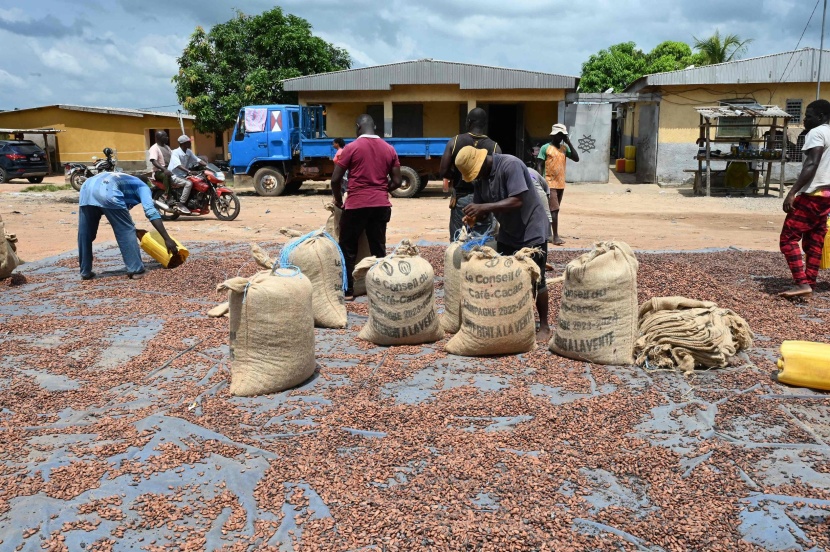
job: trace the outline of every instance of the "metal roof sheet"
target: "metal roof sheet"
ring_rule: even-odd
[[[627,87],[625,92],[635,92],[649,86],[697,85],[754,83],[764,83],[773,84],[781,82],[817,82],[819,49],[805,48],[799,50],[746,59],[670,72],[653,74],[642,77]],[[822,81],[830,80],[830,55],[823,60],[822,73]],[[825,55],[830,54],[830,50],[824,50]]]
[[[84,106],[69,104],[55,104],[30,108],[19,109],[0,112],[4,114],[42,109],[53,107],[66,110],[90,112],[95,113],[118,115],[138,117],[149,116],[170,117],[177,118],[178,114],[174,112],[164,112],[124,108],[101,107],[91,106]],[[195,116],[183,113],[181,118],[189,120],[195,120]]]
[[[711,106],[695,107],[696,111],[708,119],[726,117],[743,117],[747,116],[756,117],[776,117],[789,118],[792,116],[778,106],[772,105],[763,105],[756,104],[752,105],[729,105]]]
[[[320,74],[287,79],[282,82],[286,91],[335,91],[358,90],[390,90],[392,85],[426,85],[457,84],[463,89],[572,89],[576,87],[578,77],[488,66],[424,59]]]

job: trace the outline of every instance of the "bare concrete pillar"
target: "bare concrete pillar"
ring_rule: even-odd
[[[468,113],[477,107],[477,101],[474,99],[468,99],[467,104],[467,113]]]
[[[391,99],[384,100],[383,108],[384,106],[384,137],[389,138],[393,137],[393,104]]]

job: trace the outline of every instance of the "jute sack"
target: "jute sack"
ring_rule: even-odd
[[[467,356],[478,356],[525,353],[536,348],[534,314],[534,294],[540,273],[538,267],[532,259],[533,249],[526,248],[519,251],[513,256],[501,256],[491,248],[484,246],[471,252],[469,258],[462,266],[462,276],[460,284],[461,308],[461,326],[459,332],[447,343],[445,350],[451,354]]]
[[[566,267],[561,301],[555,333],[549,343],[549,350],[566,357],[598,364],[628,365],[633,362],[633,348],[638,329],[637,272],[638,262],[630,247],[625,242],[597,242],[593,250],[571,261]]]
[[[228,290],[230,327],[231,394],[237,396],[253,396],[278,392],[298,385],[308,379],[315,371],[314,342],[314,321],[312,313],[312,283],[296,269],[289,268],[260,272],[249,278],[233,278],[219,285],[218,291]]]
[[[339,244],[340,234],[340,222],[343,210],[332,203],[326,203],[325,208],[331,212],[325,226],[325,231],[333,237]],[[355,262],[355,268],[365,258],[371,256],[368,240],[364,231],[361,235],[358,241],[358,250]],[[354,276],[354,296],[359,296],[366,295],[366,287],[363,277]]]
[[[17,239],[15,235],[6,233],[4,223],[0,217],[0,280],[9,277],[12,273],[21,263],[16,253],[16,245]]]
[[[369,303],[369,317],[359,335],[360,338],[379,345],[409,345],[434,342],[444,337],[436,313],[434,295],[434,271],[429,262],[421,257],[417,247],[405,239],[393,254],[379,260],[368,271],[366,277],[367,292]]]
[[[444,312],[440,320],[443,331],[451,333],[458,332],[461,322],[461,289],[462,265],[465,260],[465,253],[462,248],[467,241],[467,233],[462,227],[457,239],[446,248],[444,259]]]
[[[347,324],[347,313],[344,292],[346,286],[344,260],[339,246],[332,236],[321,230],[317,230],[296,238],[283,247],[280,257],[280,266],[295,265],[311,281],[313,288],[312,300],[315,326],[326,328],[344,328]],[[283,234],[291,233],[286,229],[280,229]]]
[[[366,282],[365,284],[366,275],[370,269],[377,262],[377,258],[374,256],[368,256],[357,262],[354,271],[353,269],[354,291],[354,296],[366,295]]]

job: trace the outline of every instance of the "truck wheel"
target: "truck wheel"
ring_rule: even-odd
[[[285,190],[285,177],[278,170],[271,168],[265,167],[258,170],[253,177],[255,190],[259,196],[280,196]]]
[[[429,182],[428,175],[419,175],[420,181],[419,189],[419,193],[425,189]]]
[[[416,171],[409,167],[401,166],[400,169],[402,179],[402,183],[401,187],[391,192],[392,196],[398,198],[410,198],[415,196],[420,190],[420,179]]]

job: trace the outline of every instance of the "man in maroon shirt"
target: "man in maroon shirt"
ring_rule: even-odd
[[[391,204],[388,193],[401,186],[400,164],[394,148],[377,136],[373,119],[367,114],[362,114],[356,121],[357,139],[343,148],[342,153],[335,163],[331,184],[335,205],[344,209],[340,224],[340,244],[345,260],[348,279],[348,288],[345,293],[347,300],[352,300],[354,281],[352,273],[356,262],[359,237],[365,230],[371,254],[379,258],[386,257],[386,228],[391,216]],[[347,200],[344,207],[342,198],[341,187],[343,176],[347,170],[349,175]]]

